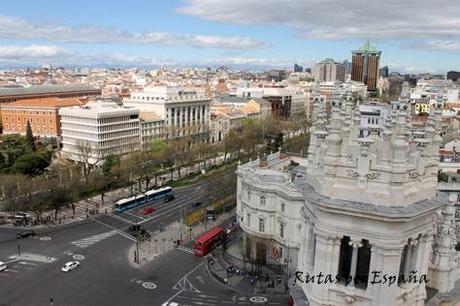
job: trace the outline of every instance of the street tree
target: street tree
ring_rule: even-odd
[[[34,152],[36,149],[34,137],[32,131],[29,120],[27,120],[26,129],[26,138],[27,144],[29,148],[30,152]]]
[[[28,153],[23,155],[16,159],[12,167],[12,172],[15,173],[30,175],[30,176],[37,175],[43,172],[45,168],[49,165],[49,162],[45,159],[39,154],[35,153]]]
[[[77,159],[81,164],[83,168],[83,173],[85,181],[86,180],[92,169],[100,162],[100,158],[96,156],[94,156],[93,152],[93,148],[89,142],[82,140],[78,140],[75,146]]]

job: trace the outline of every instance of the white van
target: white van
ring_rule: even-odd
[[[5,263],[0,261],[0,272],[1,272],[7,269],[8,268],[6,264]]]

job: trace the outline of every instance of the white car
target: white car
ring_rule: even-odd
[[[62,268],[63,273],[64,272],[68,272],[76,268],[80,265],[80,262],[78,261],[69,261],[71,262],[67,262]]]
[[[5,263],[0,261],[0,272],[6,270],[8,268],[6,264]]]
[[[163,306],[179,306],[179,304],[174,302],[166,302],[161,305]]]
[[[25,212],[21,211],[18,211],[17,213],[16,211],[15,218],[19,219],[26,218],[28,219],[32,217],[31,216],[30,213]]]

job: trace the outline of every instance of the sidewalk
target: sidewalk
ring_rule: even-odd
[[[271,270],[267,267],[259,267],[259,271],[251,271],[251,264],[243,262],[228,253],[237,252],[238,245],[237,240],[240,238],[237,236],[227,244],[227,249],[218,248],[213,251],[213,260],[208,261],[208,270],[214,278],[225,285],[238,292],[245,294],[278,294],[285,295],[286,291],[285,276],[278,271]]]

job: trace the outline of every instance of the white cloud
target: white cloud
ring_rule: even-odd
[[[71,52],[63,48],[58,47],[54,46],[42,45],[31,45],[29,46],[0,46],[0,60],[10,60],[33,59],[40,59],[61,57],[70,56]]]
[[[177,12],[209,20],[227,23],[247,25],[256,24],[286,25],[296,30],[297,37],[329,40],[361,38],[368,36],[372,38],[389,39],[419,39],[423,38],[450,39],[460,36],[460,6],[454,0],[385,0],[254,0],[186,0],[187,4],[177,9]]]
[[[30,66],[46,64],[69,66],[70,65],[84,66],[107,65],[111,65],[115,66],[122,65],[136,66],[169,65],[185,66],[188,65],[199,65],[203,66],[210,65],[224,65],[242,67],[246,66],[261,67],[290,67],[294,61],[271,58],[224,57],[220,58],[209,58],[198,60],[179,61],[173,59],[143,56],[130,55],[121,53],[83,53],[52,45],[37,45],[23,46],[14,45],[10,46],[0,46],[0,65],[7,66]]]
[[[404,45],[404,47],[410,49],[414,49],[430,51],[445,51],[449,52],[456,53],[460,52],[460,41],[458,40],[426,40],[424,41],[415,41]]]
[[[223,57],[219,58],[211,58],[203,61],[203,63],[212,64],[216,64],[233,65],[242,66],[249,65],[253,66],[286,67],[291,67],[295,61],[290,60],[286,60],[274,58],[262,58],[240,57]]]
[[[79,43],[105,43],[128,44],[151,44],[174,45],[184,45],[201,48],[215,48],[241,50],[247,50],[267,47],[268,43],[250,37],[230,36],[201,35],[185,34],[176,34],[164,32],[145,32],[141,33],[125,31],[118,28],[108,28],[93,26],[72,27],[60,24],[46,23],[32,23],[20,18],[0,15],[0,38],[28,40],[38,40],[64,42]]]

